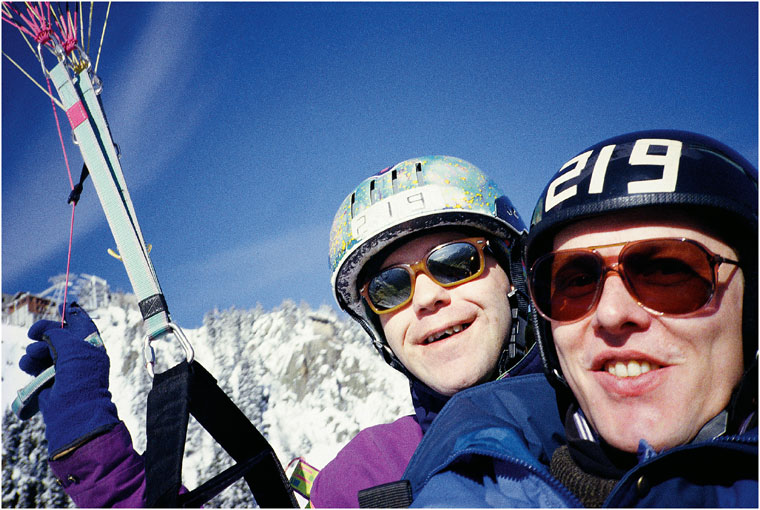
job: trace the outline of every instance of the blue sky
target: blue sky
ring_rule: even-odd
[[[758,3],[630,3],[113,3],[97,72],[104,84],[102,98],[143,234],[153,246],[152,259],[174,320],[184,327],[199,327],[205,312],[218,308],[276,307],[286,298],[316,306],[333,303],[327,259],[328,232],[337,207],[362,179],[400,160],[431,154],[447,154],[469,160],[493,176],[527,219],[542,188],[559,166],[589,145],[624,132],[653,128],[673,128],[697,131],[727,143],[758,165]],[[2,70],[2,292],[43,291],[50,277],[65,272],[70,214],[69,185],[49,99],[3,57]],[[77,208],[71,272],[102,275],[114,289],[131,290],[123,265],[106,254],[115,245],[90,181]],[[3,22],[2,49],[42,82],[41,70],[16,30]],[[64,138],[75,179],[83,163],[65,124]],[[96,4],[95,34],[99,35],[106,4]]]

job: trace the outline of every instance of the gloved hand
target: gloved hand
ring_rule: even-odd
[[[41,412],[46,426],[45,433],[48,444],[48,451],[51,458],[86,442],[90,439],[110,429],[120,422],[108,388],[110,363],[104,347],[96,347],[87,341],[88,337],[100,336],[97,328],[86,312],[75,303],[70,303],[65,310],[66,325],[63,329],[60,322],[45,320],[38,321],[29,329],[28,337],[36,341],[28,346],[19,363],[21,369],[35,377],[54,363],[56,372],[54,382],[40,391],[38,399]]]

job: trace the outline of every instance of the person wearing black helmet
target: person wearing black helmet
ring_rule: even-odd
[[[548,384],[527,388],[524,377],[470,390],[454,397],[417,450],[405,475],[411,482],[416,506],[601,506],[758,507],[757,407],[757,171],[745,158],[716,140],[695,133],[662,130],[627,134],[598,143],[569,160],[549,182],[535,208],[524,253],[536,329]]]

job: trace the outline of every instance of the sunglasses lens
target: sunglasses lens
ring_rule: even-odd
[[[603,270],[602,260],[599,256],[591,252],[583,251],[567,251],[550,254],[538,260],[534,266],[531,276],[531,283],[535,304],[542,314],[554,320],[563,321],[572,321],[583,317],[593,306],[596,300]]]
[[[642,305],[656,312],[672,315],[681,315],[699,310],[711,299],[715,288],[713,266],[708,252],[691,242],[679,239],[655,239],[633,242],[625,246],[618,256],[619,267],[617,271],[624,280],[633,297]],[[551,253],[537,260],[531,272],[531,289],[537,309],[545,316],[555,321],[573,321],[582,318],[595,306],[601,290],[605,271],[604,260],[599,254],[585,250],[568,250]]]
[[[445,286],[452,285],[467,279],[479,273],[481,266],[481,259],[477,248],[469,243],[460,242],[446,245],[437,249],[430,254],[427,259],[427,269],[439,283]]]
[[[411,280],[410,275],[407,270],[401,267],[392,267],[382,271],[370,280],[367,289],[367,294],[373,306],[379,311],[389,310],[402,304],[411,297]]]
[[[424,262],[427,274],[442,286],[447,287],[456,285],[477,277],[481,273],[484,266],[484,261],[480,253],[480,249],[471,242],[485,243],[480,239],[475,239],[464,242],[456,242],[437,247],[428,254]],[[375,312],[380,313],[387,313],[406,304],[411,299],[413,286],[412,275],[417,273],[422,266],[422,262],[417,262],[412,265],[393,266],[383,270],[369,281],[366,287],[366,296]]]
[[[699,309],[709,301],[714,290],[713,269],[706,253],[696,245],[687,241],[663,239],[636,243],[631,245],[621,253],[620,258],[624,273],[632,292],[644,306],[661,313],[676,315],[690,313]]]

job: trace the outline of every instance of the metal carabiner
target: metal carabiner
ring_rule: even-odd
[[[143,343],[143,358],[145,361],[145,366],[148,373],[151,379],[154,378],[154,371],[155,363],[156,359],[154,350],[150,343],[151,339],[150,335],[145,335]]]
[[[150,377],[154,379],[155,373],[155,363],[156,361],[155,352],[150,342],[154,339],[151,335],[147,334],[146,335],[143,342],[143,355],[145,362],[146,369]],[[181,328],[173,323],[169,322],[166,326],[178,339],[185,352],[186,360],[189,364],[194,360],[194,350]],[[162,334],[168,330],[164,329]]]
[[[179,339],[180,343],[185,351],[186,356],[186,360],[189,364],[194,360],[194,350],[192,346],[187,338],[181,328],[172,323],[167,324],[169,325],[175,335]]]

